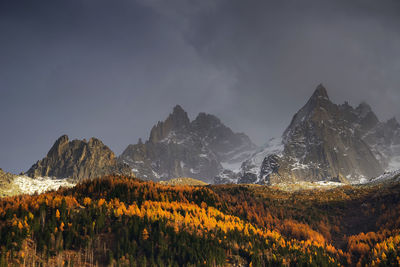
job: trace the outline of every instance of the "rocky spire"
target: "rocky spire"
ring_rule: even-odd
[[[212,129],[218,127],[224,127],[221,122],[220,119],[213,115],[202,112],[200,113],[199,113],[195,120],[191,123],[193,128],[198,132],[209,132],[211,128]]]
[[[322,83],[318,85],[313,94],[311,97],[311,99],[325,99],[329,100],[329,97],[326,89],[323,85]]]
[[[387,121],[386,124],[391,127],[400,128],[400,125],[395,117],[393,117]]]
[[[322,113],[332,112],[335,106],[330,100],[326,88],[321,84],[319,84],[306,104],[294,115],[290,124],[283,134],[283,138],[284,142],[289,138],[291,133],[296,127],[304,122],[309,120],[312,116],[316,117],[318,120],[322,117],[326,117],[326,114]]]
[[[180,105],[176,105],[173,109],[173,111],[164,122],[158,122],[152,129],[150,133],[149,141],[153,143],[155,143],[161,140],[167,136],[170,132],[174,130],[178,130],[178,131],[186,128],[190,125],[190,121],[188,116],[186,112]]]
[[[49,151],[47,155],[47,157],[54,157],[60,154],[63,149],[63,147],[69,143],[69,139],[67,135],[61,135],[56,141],[52,147]]]
[[[379,122],[379,120],[375,114],[372,110],[371,106],[365,102],[361,102],[360,104],[355,110],[359,118],[359,122],[358,123],[360,124],[363,131],[367,131],[376,126]]]
[[[279,171],[274,177],[274,182],[279,182],[282,177],[287,181],[294,177],[297,180],[315,180],[328,179],[339,176],[348,177],[351,181],[356,181],[362,177],[369,178],[380,174],[383,170],[370,148],[361,138],[359,133],[372,128],[379,122],[375,115],[367,104],[363,103],[356,112],[349,106],[342,107],[332,103],[329,99],[327,91],[323,85],[318,85],[308,102],[294,116],[291,123],[284,133],[283,138],[284,150],[282,156],[278,162],[280,166]],[[355,124],[362,129],[355,128]],[[269,164],[264,163],[267,168]]]
[[[187,127],[185,126],[189,125],[190,121],[188,117],[187,113],[180,105],[176,105],[173,109],[173,111],[169,116],[166,121],[166,123],[172,122],[171,123],[173,128]]]
[[[363,101],[363,103],[362,101],[356,109],[357,114],[358,113],[360,117],[365,117],[368,113],[372,112],[372,109],[370,105]]]
[[[306,104],[300,111],[308,113],[310,113],[317,109],[317,108],[322,107],[325,109],[329,109],[332,104],[332,103],[329,98],[328,93],[325,87],[321,84],[319,84],[310,98]]]

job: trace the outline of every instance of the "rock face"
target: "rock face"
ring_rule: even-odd
[[[0,188],[4,188],[13,181],[13,180],[16,176],[16,175],[3,171],[0,167]]]
[[[278,149],[267,148],[256,153],[242,164],[238,182],[266,184],[274,184],[282,182],[311,181],[336,181],[356,183],[366,181],[383,173],[384,169],[390,167],[397,168],[400,162],[400,127],[396,120],[392,119],[387,122],[381,123],[373,112],[368,104],[362,103],[356,108],[351,107],[347,102],[342,105],[337,105],[331,102],[324,86],[319,85],[307,103],[294,116],[290,124],[284,132]]]
[[[99,140],[95,138],[91,138],[89,142],[78,140],[74,140],[70,141],[67,135],[62,135],[55,143],[48,153],[46,157],[36,163],[27,171],[27,175],[34,178],[37,177],[46,177],[71,178],[77,181],[94,178],[109,174],[118,174],[131,175],[130,169],[127,165],[118,162],[113,152]]]
[[[3,171],[0,167],[0,182],[4,181],[6,182],[10,182],[15,176],[16,178],[16,175]]]
[[[400,169],[400,125],[395,118],[393,118],[385,122],[378,122],[373,126],[362,131],[361,132],[363,140],[371,147],[372,151],[376,157],[381,163],[384,168],[389,171]]]
[[[151,130],[149,140],[144,143],[140,141],[136,144],[128,146],[119,158],[120,161],[129,164],[133,171],[139,178],[153,180],[165,180],[170,178],[183,177],[191,177],[207,182],[212,182],[215,176],[222,171],[224,164],[239,164],[247,157],[248,157],[255,146],[245,134],[239,133],[234,133],[231,129],[227,127],[216,117],[212,115],[203,113],[198,114],[195,120],[190,121],[186,112],[178,104],[165,121],[157,123]]]
[[[8,173],[4,171],[0,168],[0,197],[2,197],[14,195],[16,190],[14,190],[13,183],[15,177],[17,177],[16,175],[9,173]]]

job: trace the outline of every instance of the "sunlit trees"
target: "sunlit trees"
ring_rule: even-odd
[[[206,187],[182,186],[167,186],[120,176],[110,176],[106,178],[83,182],[73,189],[64,189],[39,195],[5,198],[0,201],[0,236],[1,262],[19,263],[40,260],[51,262],[61,258],[76,265],[95,265],[94,260],[123,265],[194,265],[223,265],[239,257],[247,264],[255,266],[298,265],[332,266],[343,265],[399,265],[400,238],[399,234],[400,198],[400,189],[395,187],[390,191],[382,189],[342,187],[322,194],[312,191],[291,193],[278,191],[265,187],[230,185]],[[367,222],[365,234],[361,229],[349,229],[346,223],[358,219]],[[367,203],[362,207],[368,207],[368,211],[356,211],[362,203]],[[75,259],[62,258],[74,254]],[[348,211],[357,212],[360,219]]]

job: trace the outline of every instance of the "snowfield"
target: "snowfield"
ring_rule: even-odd
[[[14,179],[13,183],[17,187],[22,194],[33,194],[36,192],[40,194],[41,193],[52,190],[56,190],[62,187],[74,187],[76,184],[68,180],[69,179],[61,178],[39,177],[34,179],[26,176],[19,176]]]

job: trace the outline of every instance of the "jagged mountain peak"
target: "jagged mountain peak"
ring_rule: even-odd
[[[214,115],[203,112],[200,112],[197,116],[194,121],[202,121],[215,124],[221,124],[221,122],[219,118]]]
[[[69,143],[69,139],[68,135],[64,134],[65,135],[60,136],[53,145],[49,151],[47,155],[47,157],[52,157],[58,155],[62,149],[62,147],[68,144]]]
[[[176,105],[173,109],[173,111],[168,117],[165,121],[164,123],[169,125],[172,129],[176,129],[188,126],[190,124],[190,120],[187,113],[180,105]]]
[[[324,107],[324,108],[331,105],[332,103],[329,98],[327,90],[322,84],[319,84],[306,104],[303,108],[303,110],[305,110],[309,112],[310,113],[320,107]]]
[[[55,143],[57,144],[58,143],[64,143],[69,142],[69,138],[68,135],[64,134],[65,135],[60,136]]]
[[[296,128],[306,122],[310,121],[310,119],[316,121],[329,120],[331,116],[335,112],[338,107],[330,101],[326,88],[321,84],[319,84],[310,98],[307,102],[293,117],[291,122],[284,132],[282,136],[285,143]]]
[[[57,148],[65,144],[69,143],[70,140],[69,139],[68,135],[67,135],[63,134],[65,135],[60,136],[56,141],[53,146],[53,148]]]
[[[236,164],[240,160],[242,156],[255,148],[255,146],[245,134],[234,133],[231,129],[223,124],[219,118],[213,115],[202,112],[198,114],[194,120],[190,121],[186,113],[180,106],[176,106],[173,111],[164,122],[160,122],[152,128],[149,140],[143,144],[129,145],[120,156],[119,160],[128,164],[137,175],[139,177],[145,179],[159,180],[180,177],[190,177],[200,179],[208,182],[212,181],[215,176],[223,168],[221,164],[225,162],[234,160]]]
[[[258,175],[261,182],[278,183],[284,181],[292,181],[305,180],[312,181],[345,178],[352,182],[373,177],[383,171],[379,161],[375,157],[371,149],[361,138],[365,132],[376,126],[379,122],[372,110],[367,104],[363,103],[355,110],[348,103],[338,105],[330,101],[326,89],[323,85],[319,85],[305,105],[296,113],[282,137],[284,148],[280,156],[275,158],[266,156],[266,160],[262,163],[261,170]],[[271,166],[279,166],[275,171]]]
[[[95,137],[91,137],[89,140],[89,142],[87,142],[89,146],[104,145],[102,141]],[[85,140],[84,141],[85,143]]]
[[[315,90],[311,97],[311,99],[325,99],[329,100],[329,98],[327,90],[322,83],[318,85]]]
[[[211,114],[207,114],[207,113],[202,112],[198,114],[198,116],[191,123],[191,127],[196,131],[200,133],[203,133],[208,131],[214,128],[222,127],[225,128],[226,126],[222,124],[222,123],[219,118]]]
[[[103,142],[93,136],[89,141],[77,139],[70,141],[67,135],[64,135],[57,139],[57,140],[50,150],[46,157],[36,163],[27,171],[27,175],[34,178],[39,177],[50,177],[65,178],[69,177],[78,180],[93,178],[108,174],[120,174],[131,175],[131,172],[128,166],[117,162],[115,155]]]
[[[186,111],[182,108],[182,106],[178,104],[176,105],[175,105],[173,109],[173,113],[182,113]]]
[[[168,136],[171,131],[179,131],[188,128],[190,125],[190,120],[186,112],[180,105],[176,105],[173,109],[173,113],[170,113],[166,120],[162,122],[159,121],[152,129],[150,133],[149,142],[156,143],[161,140]]]
[[[187,113],[180,105],[176,105],[175,107],[174,105],[173,111],[170,115],[169,117],[173,119],[182,120],[189,120]]]
[[[356,111],[360,117],[364,117],[368,115],[368,114],[372,112],[372,110],[371,106],[367,103],[363,101],[364,102],[362,102],[357,106],[355,110],[356,110]]]
[[[390,118],[386,123],[389,126],[395,128],[400,128],[400,124],[399,123],[395,117]]]
[[[379,120],[375,113],[372,110],[371,106],[365,102],[363,101],[356,107],[355,112],[358,118],[358,123],[360,124],[363,131],[367,131],[371,129],[376,126],[379,122]]]

